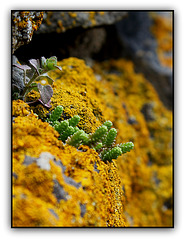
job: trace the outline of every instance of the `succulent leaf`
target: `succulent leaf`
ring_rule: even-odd
[[[122,152],[121,148],[117,146],[117,147],[112,148],[112,149],[107,151],[102,157],[102,160],[104,161],[108,160],[106,161],[111,161],[113,159],[117,159],[122,153]]]
[[[130,152],[130,150],[134,148],[134,144],[132,142],[129,142],[125,143],[119,144],[120,149],[121,147],[122,153]]]
[[[107,135],[105,143],[106,146],[109,147],[113,144],[117,135],[117,130],[115,128],[111,128],[113,129],[110,129]]]
[[[59,119],[60,118],[63,111],[63,107],[59,105],[59,106],[56,107],[52,112],[49,117],[49,121],[53,122]]]
[[[111,121],[107,121],[98,128],[96,130],[93,134],[88,134],[81,130],[76,126],[80,122],[80,118],[77,114],[70,119],[59,122],[58,120],[60,117],[63,110],[62,106],[59,106],[54,109],[50,115],[49,119],[47,120],[60,134],[60,138],[63,142],[73,146],[77,148],[82,144],[86,145],[92,148],[98,152],[103,161],[112,161],[112,159],[116,159],[122,154],[130,151],[135,145],[131,142],[124,143],[113,146],[117,135],[117,131],[115,128],[111,128],[113,123]]]
[[[92,134],[91,139],[92,142],[98,142],[102,140],[105,136],[108,131],[107,127],[103,125],[101,126],[100,127],[96,129],[96,131]]]
[[[108,130],[110,130],[113,124],[112,123],[110,120],[106,121],[102,124],[106,126]]]
[[[46,85],[44,86],[39,83],[38,82],[37,86],[39,90],[42,102],[45,104],[47,104],[50,100],[53,94],[53,90],[51,86],[50,85]]]
[[[69,125],[74,127],[79,123],[80,119],[81,118],[77,115],[73,116],[70,120],[69,118]]]
[[[74,129],[72,126],[69,126],[61,135],[60,137],[62,141],[66,141],[69,136],[73,135],[75,130]]]

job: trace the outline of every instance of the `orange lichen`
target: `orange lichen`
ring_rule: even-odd
[[[54,80],[53,89],[54,93],[51,101],[52,108],[45,111],[45,114],[59,105],[64,106],[63,118],[69,118],[77,114],[81,117],[78,127],[84,129],[87,133],[92,132],[106,120],[112,120],[114,127],[118,130],[117,143],[133,141],[135,146],[131,152],[123,155],[111,163],[104,163],[95,151],[86,146],[82,146],[78,150],[71,146],[65,145],[58,139],[58,134],[52,127],[38,119],[33,113],[15,118],[13,126],[13,171],[17,176],[14,180],[14,189],[21,189],[23,195],[27,195],[28,202],[33,199],[33,215],[29,215],[29,226],[45,225],[68,226],[126,226],[163,226],[172,226],[172,188],[172,135],[171,131],[172,125],[172,113],[165,109],[152,85],[146,80],[142,74],[135,73],[133,63],[122,59],[109,61],[99,64],[95,64],[92,69],[85,65],[85,61],[75,58],[69,58],[57,63],[62,67],[62,71],[54,70],[49,74]],[[38,158],[42,152],[47,152],[53,155],[57,160],[50,159],[51,170],[47,171],[39,168],[35,162],[28,166],[23,163],[26,156]],[[37,199],[42,202],[43,207],[39,210],[45,212],[49,207],[57,214],[58,218],[50,221],[42,217],[35,216],[34,210],[37,204]],[[54,186],[53,179],[57,180],[67,194],[67,200],[63,199],[58,203],[52,191]],[[30,209],[17,213],[19,207],[14,209],[15,215],[14,226],[24,225],[24,219]],[[64,174],[82,185],[78,189],[65,182]],[[56,163],[61,160],[66,172],[62,173],[61,167]],[[21,205],[23,200],[15,197],[14,201]],[[85,206],[86,212],[82,218],[81,206]],[[38,107],[32,106],[31,109],[39,115]],[[49,219],[48,211],[45,216]],[[28,179],[23,179],[29,175]]]
[[[50,26],[52,24],[50,20],[50,18],[53,14],[53,12],[51,11],[47,11],[47,16],[45,20],[47,25]]]
[[[76,18],[77,17],[77,13],[75,12],[68,12],[69,16],[73,18]]]
[[[172,226],[172,209],[162,210],[165,202],[169,200],[172,195],[172,131],[172,113],[164,108],[152,86],[141,74],[135,74],[132,62],[121,60],[113,60],[102,64],[102,66],[98,65],[94,66],[96,73],[103,75],[103,78],[108,79],[119,99],[119,103],[116,103],[116,97],[114,100],[117,109],[120,104],[119,111],[113,107],[114,116],[117,118],[114,124],[118,130],[117,142],[122,142],[132,140],[135,146],[134,151],[118,159],[117,161],[119,172],[125,192],[126,201],[125,206],[125,217],[129,226]],[[147,120],[143,109],[146,104],[151,105],[150,114],[151,119]],[[167,177],[161,180],[162,174],[160,174],[162,168]],[[119,75],[112,74],[111,71],[118,72]],[[125,111],[121,110],[121,104]],[[110,95],[106,98],[111,99]],[[168,218],[164,216],[167,214]],[[129,125],[129,119],[131,122]]]
[[[17,117],[13,126],[13,171],[14,175],[13,186],[13,226],[67,226],[124,226],[124,222],[122,214],[122,190],[120,185],[120,181],[115,164],[113,163],[106,164],[98,158],[98,154],[93,150],[83,146],[79,151],[72,146],[64,145],[58,139],[58,134],[48,123],[44,123],[36,118],[33,113],[26,117]],[[27,166],[24,162],[26,156],[37,158],[43,151],[53,155],[55,159],[50,159],[50,170],[46,170],[39,167],[34,161]],[[66,194],[66,199],[61,199],[58,201],[54,193],[54,181],[57,181]],[[66,182],[64,175],[69,178],[80,184],[79,189]],[[56,163],[60,161],[66,169],[64,174],[61,167]],[[84,205],[85,209],[83,215],[80,205]],[[95,162],[99,173],[95,171]],[[51,212],[55,212],[54,216]]]
[[[89,17],[92,24],[92,26],[96,25],[96,21],[95,18],[96,12],[89,12]]]
[[[152,13],[151,15],[154,23],[153,24],[151,28],[151,30],[155,37],[157,41],[158,46],[157,49],[158,56],[160,61],[162,65],[167,67],[172,68],[173,61],[171,54],[173,46],[172,31],[173,31],[172,26],[172,17],[167,17],[161,16],[155,13]],[[170,53],[170,57],[169,55]]]
[[[14,117],[19,116],[25,116],[29,114],[30,112],[30,106],[28,104],[21,100],[13,100],[12,105],[12,114]]]
[[[27,27],[29,23],[30,20],[32,24],[32,30],[35,31],[37,30],[41,23],[43,18],[43,12],[39,12],[41,13],[35,18],[30,17],[30,12],[28,11],[20,11],[21,22],[18,18],[13,19],[14,23],[17,25],[20,30],[21,30]]]

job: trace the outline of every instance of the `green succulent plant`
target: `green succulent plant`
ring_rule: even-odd
[[[40,94],[40,98],[38,99],[43,105],[47,107],[51,107],[50,103],[52,95],[53,95],[53,90],[51,86],[52,85],[54,81],[53,80],[48,74],[49,71],[56,69],[62,70],[61,66],[57,66],[57,59],[55,56],[47,59],[45,57],[41,57],[41,60],[37,59],[30,59],[29,62],[30,66],[26,65],[22,65],[17,63],[12,65],[14,66],[22,70],[23,70],[23,78],[24,86],[25,86],[23,90],[20,94],[16,93],[18,99],[19,98],[25,100],[25,96],[32,90],[37,90]],[[36,83],[41,80],[46,78],[49,84],[50,85],[44,85],[44,86],[39,83]]]
[[[112,161],[112,159],[117,159],[118,157],[134,148],[134,144],[132,142],[122,143],[115,146],[115,140],[117,135],[117,131],[115,128],[111,128],[113,124],[111,121],[106,121],[92,133],[88,134],[83,131],[85,130],[80,130],[77,126],[80,120],[80,116],[76,115],[71,118],[67,120],[60,121],[61,116],[63,112],[63,106],[57,106],[51,113],[46,120],[50,125],[54,127],[56,131],[58,131],[60,135],[59,139],[60,139],[64,142],[77,148],[81,145],[86,145],[98,152],[100,157],[104,161]]]

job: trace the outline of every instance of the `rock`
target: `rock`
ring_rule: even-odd
[[[36,162],[38,166],[42,169],[47,170],[49,171],[51,167],[50,168],[50,164],[49,161],[55,158],[54,157],[54,156],[47,152],[42,152],[39,157],[40,158],[36,159]]]
[[[128,17],[117,23],[116,24],[118,35],[122,43],[122,53],[130,57],[134,62],[136,66],[135,66],[138,72],[143,72],[148,80],[153,84],[157,91],[161,100],[162,100],[166,107],[170,109],[172,108],[172,46],[171,40],[172,28],[172,18],[170,13],[166,12],[166,15],[164,16],[157,13],[153,14],[146,12],[129,12]],[[169,49],[163,49],[164,45],[169,45]],[[166,16],[167,14],[168,18]]]
[[[41,26],[37,33],[38,34],[43,33],[47,33],[58,32],[56,33],[64,32],[69,29],[76,28],[76,27],[89,28],[102,25],[112,24],[120,20],[127,15],[127,12],[121,11],[115,11],[99,12],[101,11],[93,12],[81,12],[83,11],[69,12],[56,11],[50,12],[49,11],[44,13],[43,21]]]
[[[12,11],[12,51],[13,53],[21,46],[30,42],[34,31],[37,30],[41,23],[43,18],[43,12],[33,11]]]
[[[18,94],[24,89],[25,85],[23,80],[23,76],[24,74],[22,70],[14,66],[12,66],[12,95],[16,94],[14,93],[18,93]],[[19,63],[17,58],[14,54],[12,57],[12,64],[17,64]]]
[[[27,166],[31,164],[36,161],[36,158],[32,157],[26,155],[24,159],[24,160],[23,164]]]
[[[141,110],[141,112],[142,112],[144,116],[146,121],[154,121],[155,119],[155,115],[153,109],[154,105],[153,107],[154,104],[150,103],[145,103],[147,104],[144,104]]]
[[[54,81],[51,102],[51,110],[38,103],[29,106],[23,100],[14,100],[12,110],[12,146],[13,212],[12,217],[13,227],[122,227],[126,226],[139,227],[150,227],[173,226],[172,181],[172,133],[171,112],[164,107],[150,81],[155,85],[155,81],[161,80],[165,69],[171,70],[164,57],[161,45],[161,39],[157,38],[156,28],[164,27],[163,16],[152,17],[145,13],[137,12],[136,23],[129,22],[135,13],[131,13],[125,21],[124,29],[119,29],[118,25],[105,25],[114,20],[108,15],[113,12],[99,13],[84,13],[81,18],[73,13],[63,12],[65,27],[62,26],[61,21],[53,23],[53,14],[45,13],[44,25],[52,28],[36,34],[30,44],[20,47],[16,52],[17,58],[13,56],[13,62],[25,62],[29,59],[56,55],[59,60],[58,65],[62,67],[63,71],[51,70],[50,75]],[[75,115],[79,115],[81,119],[78,127],[88,133],[92,133],[106,120],[111,120],[118,131],[116,144],[133,141],[135,146],[133,151],[107,163],[101,160],[98,152],[91,148],[82,145],[77,149],[59,140],[59,133],[44,119],[57,105],[62,105],[64,109],[62,117],[68,119]],[[23,78],[23,72],[17,71],[13,68],[13,83],[20,91],[24,87]],[[158,88],[166,96],[167,82],[160,83],[166,90]],[[133,61],[121,58],[126,55],[132,57]],[[111,20],[107,19],[107,23],[100,18],[109,16]],[[160,78],[151,81],[153,74]],[[146,75],[147,71],[151,72],[147,79],[142,73]],[[36,94],[31,94],[33,100],[37,99]],[[77,58],[79,56],[84,59],[88,58],[88,62]],[[94,59],[107,61],[100,61],[95,63]],[[28,55],[27,46],[31,51]],[[154,27],[150,33],[150,26]],[[62,59],[64,55],[66,59]],[[157,64],[158,68],[154,68]]]
[[[56,197],[58,202],[63,199],[63,200],[67,201],[68,196],[69,196],[67,192],[65,191],[64,190],[62,186],[61,186],[57,180],[54,180],[54,188],[53,193]]]
[[[129,226],[172,226],[172,209],[166,207],[166,212],[161,212],[162,208],[172,195],[172,153],[171,144],[172,140],[171,125],[171,112],[166,109],[159,99],[155,90],[144,76],[135,72],[133,62],[124,59],[112,60],[96,64],[91,68],[82,60],[75,58],[69,58],[58,62],[58,65],[62,67],[63,71],[51,71],[51,77],[55,80],[54,93],[51,100],[52,110],[45,110],[50,113],[57,105],[62,105],[64,109],[64,116],[68,119],[76,114],[80,116],[79,128],[88,133],[94,132],[105,120],[110,119],[118,131],[116,140],[118,144],[123,142],[134,141],[134,150],[121,156],[116,160],[105,163],[100,159],[99,154],[87,146],[82,146],[78,149],[63,143],[58,139],[59,135],[42,117],[39,110],[38,117],[33,114],[38,110],[37,106],[28,107],[26,103],[19,100],[13,101],[13,110],[15,117],[12,130],[13,140],[13,160],[14,172],[13,183],[13,207],[13,226],[38,226],[38,221],[40,226],[81,227],[95,226],[106,227],[125,226],[125,222]],[[38,160],[45,152],[51,154],[48,168],[48,159],[44,160],[40,166],[47,166],[43,168],[37,165]],[[157,173],[158,185],[153,177]],[[52,209],[57,214],[58,218],[51,211],[47,209]],[[25,162],[24,154],[30,157]],[[49,219],[53,216],[52,223]],[[24,195],[24,200],[20,197]],[[97,74],[100,78],[96,78]]]
[[[86,204],[80,204],[81,214],[82,219],[83,218],[86,212]]]

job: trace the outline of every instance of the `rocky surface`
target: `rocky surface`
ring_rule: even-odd
[[[33,34],[34,31],[37,30],[41,23],[43,18],[43,12],[35,11],[12,11],[12,51],[13,53],[21,46],[25,44],[27,44],[31,41]]]
[[[144,12],[128,12],[127,17],[124,12],[85,12],[53,12],[45,13],[43,22],[30,43],[17,49],[13,58],[13,63],[27,63],[28,59],[55,56],[59,59],[57,64],[63,69],[50,71],[49,76],[55,81],[52,85],[53,93],[51,100],[51,108],[47,108],[36,100],[39,93],[33,90],[26,96],[26,101],[35,103],[29,104],[21,100],[14,100],[12,104],[12,130],[13,134],[12,143],[12,165],[13,201],[12,218],[14,227],[123,227],[127,226],[140,227],[173,227],[172,150],[172,113],[166,106],[170,108],[171,95],[172,63],[170,34],[172,29],[169,16]],[[110,120],[118,131],[116,143],[132,141],[135,145],[134,150],[108,163],[103,162],[96,151],[86,146],[76,148],[64,143],[58,139],[59,135],[46,121],[49,113],[58,105],[63,106],[62,120],[68,119],[75,115],[81,116],[78,127],[88,133],[93,133],[105,120]],[[20,91],[24,88],[22,72],[13,67],[12,86]],[[45,84],[39,79],[39,84]]]
[[[149,81],[153,84],[158,92],[161,99],[168,108],[172,109],[172,84],[173,86],[172,71],[172,52],[173,49],[172,44],[172,20],[170,11],[165,14],[155,13],[141,12],[129,12],[128,17],[116,24],[118,35],[121,40],[123,48],[122,51],[130,57],[135,63],[138,72],[143,72],[146,76]],[[165,49],[167,45],[168,49]]]
[[[101,11],[93,12],[95,11],[90,12],[76,11],[69,12],[65,11],[56,11],[50,12],[48,11],[44,13],[44,15],[43,22],[38,32],[37,31],[38,34],[43,33],[47,33],[58,32],[56,33],[64,32],[69,29],[72,29],[77,27],[88,28],[95,27],[102,25],[109,25],[115,23],[115,22],[120,20],[126,16],[127,16],[127,12],[121,11],[99,12]]]

